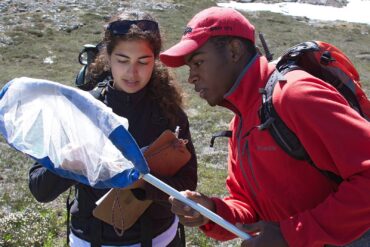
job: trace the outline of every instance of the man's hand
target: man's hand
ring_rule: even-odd
[[[269,246],[278,247],[288,247],[288,245],[281,233],[279,225],[275,223],[269,222],[260,221],[253,224],[247,224],[243,225],[238,222],[236,226],[240,229],[248,233],[254,237],[248,240],[244,240],[241,245],[241,247],[271,247]]]
[[[199,212],[193,209],[189,206],[185,204],[171,196],[168,201],[173,205],[171,209],[174,214],[178,215],[180,222],[184,225],[190,227],[195,227],[203,225],[208,223],[209,219],[200,214]],[[215,206],[212,200],[208,197],[198,192],[186,190],[181,192],[184,196],[194,201],[195,202],[200,204],[206,208],[214,212],[215,210]]]

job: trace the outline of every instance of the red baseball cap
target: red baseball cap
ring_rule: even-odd
[[[241,13],[231,8],[211,7],[200,12],[193,17],[188,24],[181,39],[181,41],[167,50],[160,54],[160,60],[166,65],[170,67],[178,67],[185,64],[185,56],[193,52],[205,44],[210,37],[217,36],[232,36],[241,37],[249,40],[255,43],[255,28]]]

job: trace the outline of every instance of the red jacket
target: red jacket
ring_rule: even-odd
[[[286,75],[287,83],[277,83],[273,98],[274,106],[279,115],[291,130],[295,132],[317,167],[328,170],[340,175],[345,180],[338,186],[305,161],[298,161],[286,154],[274,141],[267,130],[261,131],[256,128],[260,123],[258,112],[262,99],[258,89],[263,88],[274,69],[273,65],[267,63],[266,58],[257,56],[245,69],[230,91],[225,96],[224,106],[232,110],[236,114],[230,124],[233,135],[229,142],[228,173],[226,184],[230,195],[224,199],[214,198],[217,214],[231,222],[252,223],[261,220],[279,222],[284,237],[291,246],[322,246],[326,244],[343,245],[356,239],[370,228],[370,123],[349,107],[345,99],[330,85],[302,71],[293,71]],[[209,236],[219,240],[229,240],[236,236],[212,222],[200,228]]]

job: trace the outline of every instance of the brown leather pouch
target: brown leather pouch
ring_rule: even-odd
[[[115,227],[117,235],[122,235],[124,231],[131,227],[150,205],[152,201],[150,200],[145,200],[141,201],[137,199],[133,194],[130,189],[120,189],[114,188],[109,191],[102,199],[97,202],[98,205],[96,207],[93,211],[93,216]]]
[[[151,171],[154,175],[165,176],[172,176],[180,169],[189,161],[191,157],[190,153],[186,147],[187,140],[177,139],[176,134],[169,130],[166,130],[145,150],[144,155]]]
[[[113,225],[117,235],[122,236],[124,231],[131,227],[150,205],[152,201],[150,200],[138,200],[133,194],[130,189],[121,189],[113,188],[106,195],[97,202],[97,206],[93,211],[93,215],[97,218],[109,224]],[[144,156],[146,159],[151,172],[155,175],[164,176],[172,176],[190,160],[191,155],[186,146],[187,140],[182,140],[177,138],[175,133],[169,130],[165,130],[144,152]],[[132,188],[136,186],[131,186],[128,188]]]

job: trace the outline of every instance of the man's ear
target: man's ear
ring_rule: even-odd
[[[245,56],[247,51],[246,51],[245,47],[241,42],[241,40],[237,39],[232,39],[228,44],[229,53],[230,57],[233,62],[237,62],[241,60]]]

